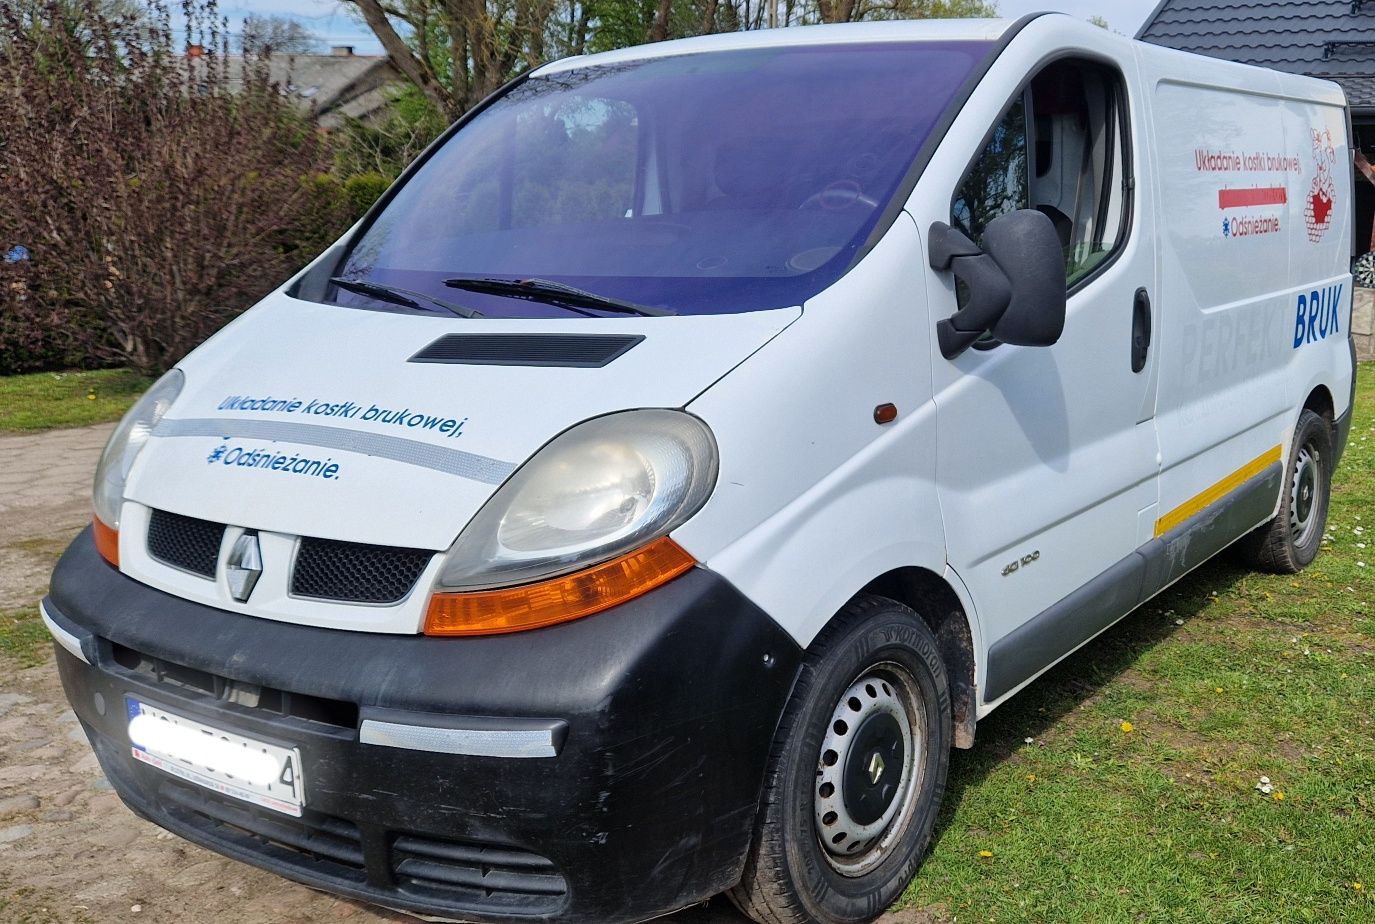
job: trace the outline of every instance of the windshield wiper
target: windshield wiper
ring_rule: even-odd
[[[444,280],[445,285],[454,288],[486,294],[515,297],[544,302],[574,309],[590,308],[604,311],[645,316],[667,316],[676,314],[672,309],[642,305],[600,295],[553,281],[537,278],[517,280],[481,277],[454,277]]]
[[[479,311],[452,303],[417,291],[378,283],[351,280],[341,277],[331,277],[331,283],[342,289],[379,300],[419,310],[426,310],[419,300],[423,300],[459,317],[470,318],[484,317]]]

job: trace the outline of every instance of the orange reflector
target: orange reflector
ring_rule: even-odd
[[[691,570],[696,564],[692,557],[666,536],[623,556],[576,573],[538,583],[496,590],[432,594],[425,622],[425,634],[447,636],[486,635],[528,630],[578,619],[629,601]]]
[[[107,526],[97,517],[93,517],[92,524],[95,544],[98,552],[108,563],[117,568],[119,568],[118,531]]]

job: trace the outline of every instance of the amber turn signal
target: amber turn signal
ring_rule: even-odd
[[[102,558],[115,568],[119,568],[118,531],[109,527],[97,517],[93,517],[92,525],[95,544],[98,552]]]
[[[597,613],[642,595],[692,569],[697,562],[667,536],[627,554],[579,572],[533,584],[493,590],[434,594],[429,603],[424,630],[427,635],[452,636],[490,635],[533,629],[574,620]]]

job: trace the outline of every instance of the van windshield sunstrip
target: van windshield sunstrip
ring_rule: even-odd
[[[443,283],[455,277],[550,280],[622,301],[687,314],[729,313],[797,305],[840,278],[876,225],[942,113],[991,45],[980,42],[883,43],[717,51],[561,70],[519,82],[438,148],[355,240],[339,275],[348,281],[405,289],[449,299],[496,317],[575,316],[566,306],[491,292],[457,292]],[[338,304],[380,307],[375,297],[339,286],[329,296]]]

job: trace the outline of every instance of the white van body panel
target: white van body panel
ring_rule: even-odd
[[[147,553],[143,528],[123,530],[120,561],[127,574],[160,589],[229,610],[311,625],[409,633],[418,631],[430,575],[418,582],[414,601],[383,608],[292,598],[285,591],[295,536],[444,551],[507,475],[558,433],[585,419],[637,407],[681,407],[800,316],[799,308],[708,316],[611,319],[597,325],[597,333],[643,334],[645,339],[604,369],[410,363],[405,360],[444,334],[472,331],[472,320],[337,308],[297,300],[278,292],[211,339],[185,367],[186,389],[130,472],[125,509],[131,527],[146,521],[148,507],[224,523],[286,538],[264,542],[264,556],[281,555],[264,573],[280,575],[281,588],[259,587],[248,605],[234,601],[223,581],[210,583],[159,562]],[[590,332],[584,319],[538,321],[484,319],[482,332]],[[333,478],[253,466],[250,451],[334,464]],[[225,407],[235,396],[274,400],[273,410]],[[403,423],[369,419],[375,409],[409,412]],[[359,441],[380,436],[385,444],[371,448]]]
[[[1306,396],[1326,381],[1336,415],[1346,411],[1350,393],[1349,328],[1351,297],[1349,253],[1352,189],[1344,98],[1336,85],[1142,45],[1143,94],[1151,94],[1152,153],[1159,166],[1160,180],[1150,188],[1162,216],[1160,295],[1169,312],[1160,330],[1162,370],[1158,423],[1162,450],[1160,486],[1162,519],[1257,458],[1288,454],[1292,432]],[[1312,224],[1311,197],[1327,176],[1330,183],[1329,222]],[[1311,341],[1305,315],[1302,341],[1294,339],[1300,298],[1306,310],[1313,292],[1321,293]],[[1248,195],[1270,204],[1243,205]]]
[[[941,574],[944,569],[944,545],[933,482],[935,423],[923,353],[931,334],[922,305],[922,241],[910,218],[902,214],[870,254],[836,284],[807,303],[803,319],[689,406],[716,434],[721,454],[718,488],[703,510],[673,534],[685,549],[744,591],[805,647],[845,601],[872,579],[895,567],[920,566]],[[900,416],[882,427],[873,421],[876,406],[894,403]]]

